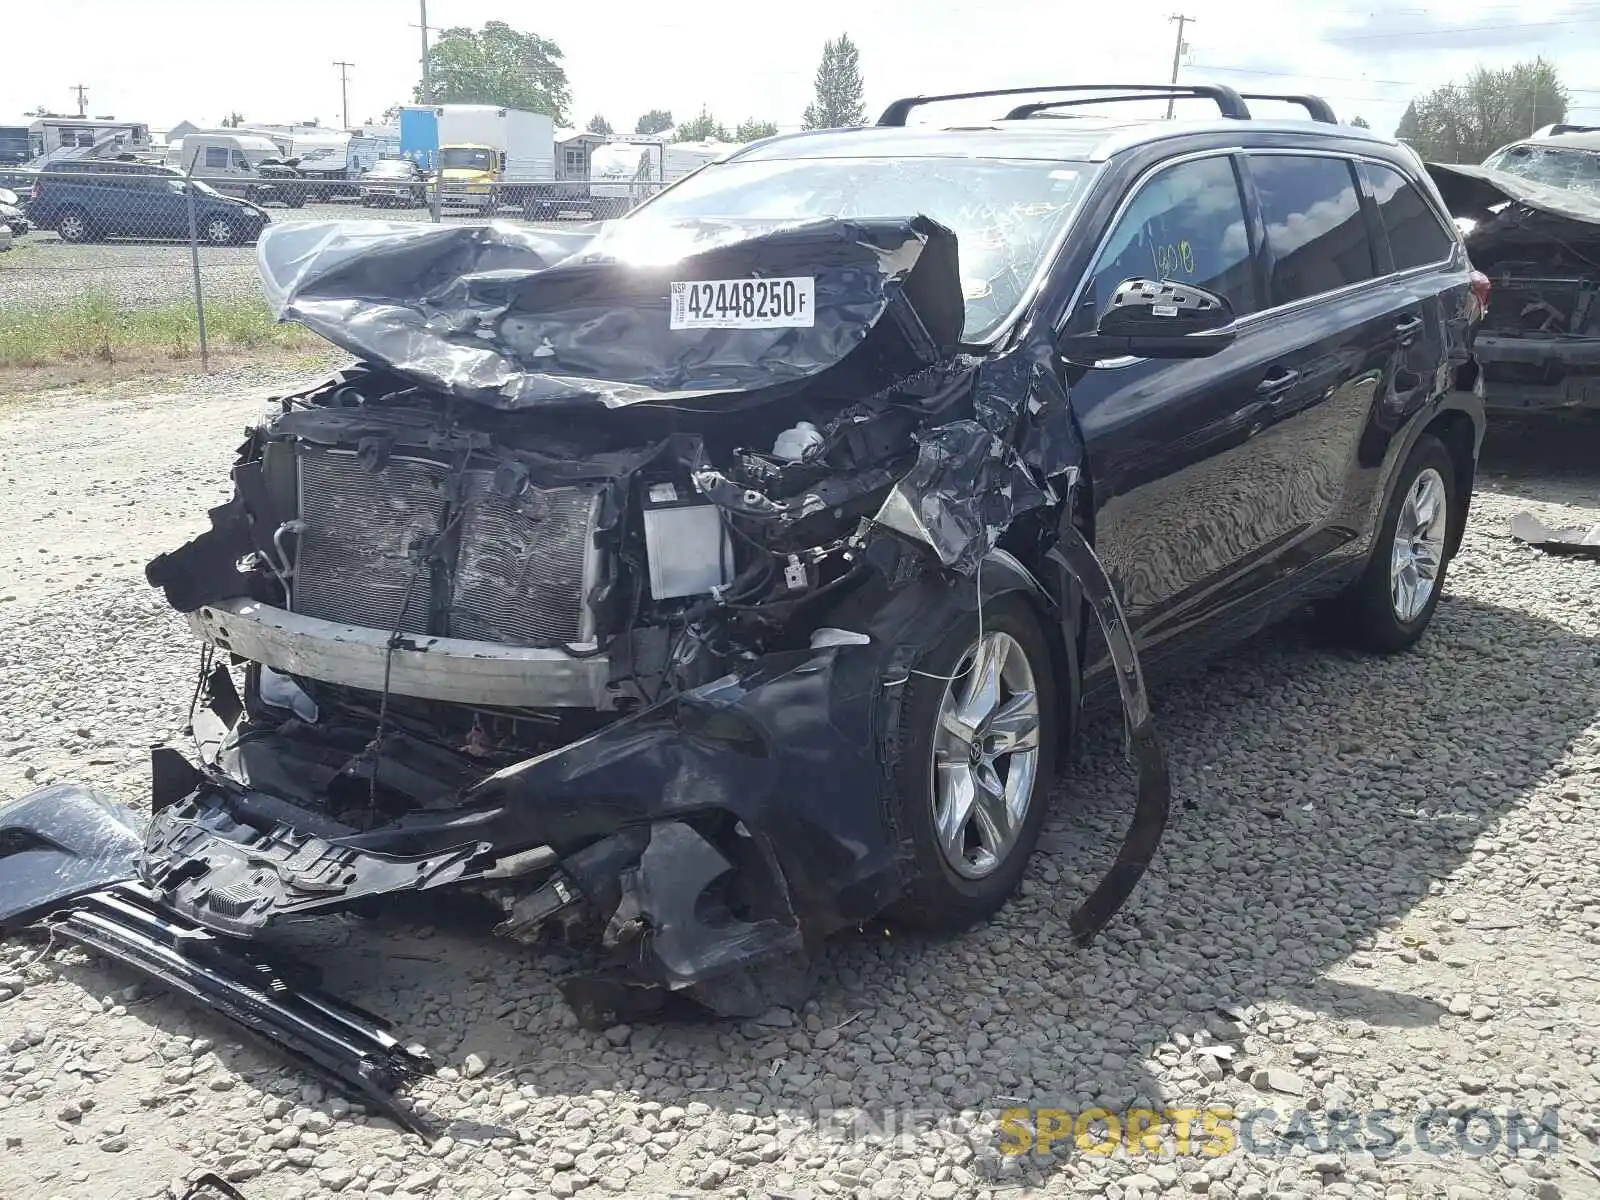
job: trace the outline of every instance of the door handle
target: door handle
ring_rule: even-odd
[[[1300,372],[1292,370],[1279,370],[1270,374],[1257,385],[1255,391],[1258,396],[1268,399],[1275,399],[1283,395],[1300,380]]]
[[[1397,322],[1394,328],[1395,332],[1403,342],[1412,338],[1421,328],[1424,320],[1419,316],[1410,316]]]

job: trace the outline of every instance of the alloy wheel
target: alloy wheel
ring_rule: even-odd
[[[1040,707],[1031,663],[1021,644],[1006,632],[989,632],[962,658],[944,692],[933,742],[933,805],[936,836],[947,864],[961,877],[977,880],[994,873],[1006,860],[1018,839],[1032,803],[1040,753]]]
[[[225,218],[217,217],[211,219],[206,226],[206,238],[214,244],[224,244],[233,241],[233,229]]]
[[[1391,554],[1391,601],[1396,617],[1405,625],[1416,620],[1426,608],[1436,589],[1444,558],[1448,512],[1448,497],[1443,479],[1438,471],[1430,467],[1419,473],[1406,496],[1398,515]]]

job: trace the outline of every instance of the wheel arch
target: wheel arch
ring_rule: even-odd
[[[1461,410],[1446,410],[1433,418],[1423,429],[1420,436],[1433,436],[1443,444],[1451,460],[1454,476],[1455,493],[1452,497],[1451,525],[1447,531],[1449,553],[1453,554],[1458,550],[1462,540],[1475,482],[1478,439],[1478,429],[1469,415]]]

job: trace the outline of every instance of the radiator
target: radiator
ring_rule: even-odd
[[[602,495],[597,487],[531,488],[511,501],[492,492],[492,469],[466,471],[458,498],[452,500],[450,467],[421,457],[392,456],[380,471],[371,471],[350,451],[301,444],[297,453],[299,514],[306,525],[294,564],[292,609],[307,616],[418,635],[432,634],[526,646],[589,642],[596,632],[589,597],[599,574],[599,554],[592,538]],[[427,552],[438,543],[434,562]]]

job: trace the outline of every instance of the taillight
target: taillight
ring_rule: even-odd
[[[1477,306],[1477,310],[1474,319],[1482,319],[1487,313],[1492,287],[1490,279],[1482,271],[1474,270],[1470,274],[1471,287]]]

